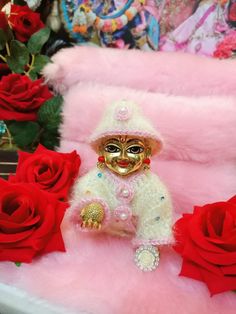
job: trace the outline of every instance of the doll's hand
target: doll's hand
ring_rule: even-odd
[[[152,245],[142,245],[136,250],[135,255],[135,262],[138,267],[143,271],[152,271],[156,269],[159,263],[159,252],[158,248]]]
[[[82,209],[80,215],[82,222],[81,227],[84,228],[95,229],[99,229],[101,228],[101,224],[104,218],[104,211],[103,206],[99,203],[95,203],[95,202],[89,204]]]

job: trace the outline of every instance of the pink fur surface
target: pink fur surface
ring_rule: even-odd
[[[62,84],[73,85],[66,94],[63,114],[64,122],[61,130],[62,138],[60,150],[65,152],[77,148],[82,160],[81,176],[96,164],[96,155],[87,144],[87,139],[98,121],[106,104],[117,98],[131,98],[142,106],[145,114],[149,117],[165,139],[165,147],[163,153],[152,160],[152,169],[159,174],[170,190],[174,202],[176,214],[193,210],[191,206],[226,199],[235,194],[236,178],[236,140],[235,136],[236,126],[236,108],[235,93],[236,68],[232,66],[232,62],[223,62],[188,55],[146,54],[137,51],[129,52],[120,52],[80,47],[60,52],[54,59],[58,64],[46,67],[47,77],[57,85]],[[67,250],[66,254],[54,253],[35,260],[33,264],[17,267],[12,263],[0,263],[0,281],[28,290],[34,296],[42,297],[53,303],[66,306],[69,314],[70,310],[78,313],[83,310],[91,314],[202,314],[234,314],[236,306],[236,296],[232,291],[211,297],[204,284],[190,279],[178,276],[181,266],[181,259],[170,247],[162,248],[160,265],[154,273],[143,273],[136,268],[133,261],[133,248],[128,240],[100,235],[96,236],[86,233],[81,233],[65,219],[62,228]],[[120,87],[85,83],[90,80],[119,86]],[[155,90],[172,94],[185,96],[170,96],[154,93]],[[199,97],[189,97],[192,93]]]
[[[236,94],[236,71],[235,60],[220,60],[201,56],[197,56],[184,53],[152,52],[147,52],[136,50],[126,50],[97,48],[96,47],[76,47],[64,49],[58,52],[52,59],[54,63],[47,65],[44,70],[44,74],[48,81],[50,83],[61,92],[66,90],[76,83],[80,81],[86,82],[91,81],[103,83],[111,85],[125,86],[143,90],[165,92],[179,95]]]
[[[59,305],[67,306],[68,314],[73,310],[76,314],[83,310],[90,314],[148,314],[196,314],[200,313],[207,314],[211,313],[218,314],[231,314],[235,313],[236,300],[234,292],[230,292],[215,296],[211,298],[204,284],[184,277],[178,277],[181,261],[179,257],[169,248],[162,248],[161,253],[161,261],[157,270],[152,273],[142,273],[133,264],[133,250],[129,242],[125,240],[111,237],[100,236],[96,237],[76,231],[64,221],[63,229],[67,247],[67,253],[54,253],[36,260],[30,265],[25,264],[18,268],[12,263],[0,263],[1,281],[23,288],[32,294],[48,300]]]

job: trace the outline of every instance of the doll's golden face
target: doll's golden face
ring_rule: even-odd
[[[106,166],[112,171],[122,176],[128,175],[141,169],[143,164],[144,159],[150,155],[150,148],[147,144],[144,139],[135,137],[127,136],[115,136],[117,137],[112,137],[106,140],[102,145],[101,149],[101,153],[104,157]]]

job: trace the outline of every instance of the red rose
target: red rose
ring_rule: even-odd
[[[236,196],[226,202],[220,202],[206,205],[202,207],[195,207],[193,214],[184,214],[182,218],[177,221],[175,225],[176,233],[176,243],[175,250],[184,258],[180,275],[188,277],[205,282],[212,295],[218,293],[236,289]]]
[[[236,22],[236,3],[234,3],[230,6],[229,10],[229,14],[228,17],[230,21],[235,22]]]
[[[215,50],[213,55],[215,58],[224,59],[230,58],[232,55],[232,50],[230,49],[219,49],[219,47],[216,51]]]
[[[44,23],[40,20],[40,14],[38,13],[33,12],[28,6],[12,5],[11,6],[11,11],[8,20],[10,24],[12,29],[15,33],[15,35],[18,40],[22,42],[26,42],[31,36],[33,34],[39,30],[44,27]]]
[[[40,190],[33,185],[24,183],[14,184],[8,182],[4,180],[0,179],[0,261],[27,262],[31,262],[33,257],[39,255],[55,251],[65,251],[64,245],[60,229],[60,225],[63,218],[66,207],[66,203],[59,202],[50,194]]]
[[[76,177],[77,177],[81,161],[79,155],[74,151],[71,153],[61,153],[49,150],[45,148],[41,145],[39,145],[35,152],[32,154],[24,152],[19,152],[19,159],[16,174],[15,176],[10,176],[9,180],[12,182],[25,182],[32,183],[37,186],[41,189],[53,193],[56,198],[62,200],[67,200],[69,191]]]
[[[9,26],[8,27],[8,23],[6,15],[4,12],[0,12],[0,29],[1,29],[5,32],[7,31]]]
[[[42,84],[43,82],[41,78],[32,82],[28,76],[23,76],[19,74],[12,74],[3,77],[0,82],[0,120],[14,120],[21,121],[36,120],[37,116],[37,112],[39,108],[44,102],[52,97],[52,95],[47,86]]]

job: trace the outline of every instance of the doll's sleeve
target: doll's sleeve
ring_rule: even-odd
[[[141,205],[138,214],[138,224],[137,228],[136,237],[133,241],[135,245],[149,244],[154,245],[160,245],[169,244],[173,242],[172,226],[172,204],[170,196],[168,191],[164,184],[160,180],[156,175],[150,174],[149,178],[146,181],[139,196]]]
[[[107,191],[100,179],[97,175],[97,171],[92,170],[84,176],[78,179],[75,183],[73,189],[71,201],[71,205],[69,209],[69,213],[70,219],[76,223],[81,224],[82,220],[81,219],[81,211],[85,208],[91,205],[91,211],[95,211],[93,209],[100,206],[104,212],[104,217],[102,220],[102,228],[106,225],[110,218],[110,209],[108,204],[106,200],[106,196],[103,191]],[[89,213],[92,215],[94,213]]]

